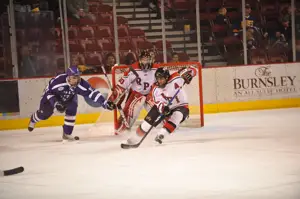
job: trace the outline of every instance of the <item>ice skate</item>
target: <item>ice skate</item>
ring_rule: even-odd
[[[30,132],[34,130],[35,126],[36,123],[35,123],[31,121],[30,121],[28,125],[28,131]]]
[[[164,139],[164,135],[162,134],[160,134],[155,137],[155,141],[159,143],[160,144],[162,144],[162,140]]]
[[[62,141],[65,142],[71,141],[75,141],[79,140],[79,137],[78,136],[74,136],[63,133],[62,137]]]

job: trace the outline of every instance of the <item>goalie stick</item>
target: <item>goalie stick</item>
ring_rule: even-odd
[[[7,170],[0,170],[0,176],[8,176],[18,174],[23,172],[24,171],[24,167],[18,167],[13,169]]]
[[[121,106],[122,105],[117,104],[119,105],[116,105],[116,106],[119,111],[121,116],[122,116],[124,123],[127,128],[130,128],[130,126],[127,121],[125,115],[125,114]],[[110,81],[108,77],[105,69],[103,65],[101,67],[106,78],[110,89],[113,93],[113,89]]]
[[[153,124],[150,128],[145,134],[140,141],[136,144],[129,144],[121,143],[121,148],[126,149],[134,148],[138,148],[140,145],[151,131],[153,129],[154,125]],[[171,105],[173,101],[176,97],[185,84],[185,82],[181,87],[180,86],[174,95],[169,101],[167,105],[168,106],[170,106]],[[156,120],[157,122],[162,116],[163,118],[163,113],[162,112]]]

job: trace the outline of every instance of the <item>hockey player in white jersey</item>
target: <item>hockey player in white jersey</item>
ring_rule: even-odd
[[[132,63],[132,67],[138,75],[138,78],[135,73],[131,71],[125,72],[123,77],[119,81],[113,92],[109,98],[110,101],[114,101],[120,97],[125,90],[129,88],[129,93],[124,106],[123,110],[126,118],[125,118],[130,127],[132,126],[139,115],[142,109],[145,108],[148,112],[153,105],[148,99],[147,96],[151,89],[151,85],[153,85],[155,81],[155,77],[154,75],[156,70],[158,66],[154,62],[153,58],[149,51],[142,51],[139,57],[139,61],[133,64]],[[124,118],[120,117],[118,121],[117,127],[115,129],[115,135],[120,134],[126,130],[127,128],[124,122]],[[120,98],[122,99],[116,104],[121,104],[124,99]]]
[[[155,105],[151,109],[145,118],[142,124],[137,128],[136,133],[131,137],[127,140],[127,144],[135,144],[150,130],[151,126],[156,127],[159,123],[164,122],[163,127],[159,130],[158,134],[154,140],[161,144],[163,139],[165,135],[169,133],[173,133],[178,126],[189,117],[189,110],[188,97],[183,89],[179,91],[179,92],[172,102],[170,106],[166,106],[170,100],[180,88],[184,85],[184,83],[188,84],[191,82],[193,77],[197,74],[197,70],[192,67],[188,67],[176,72],[171,75],[168,69],[164,68],[160,68],[156,70],[155,77],[157,82],[152,86],[151,93],[151,99]],[[160,117],[161,113],[164,116]]]

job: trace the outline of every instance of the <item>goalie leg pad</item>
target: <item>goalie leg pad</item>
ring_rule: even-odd
[[[125,114],[127,118],[127,120],[130,126],[132,126],[139,115],[142,109],[145,102],[146,97],[139,93],[132,91],[127,101],[126,102],[124,109],[123,109]]]
[[[123,109],[126,119],[130,127],[133,125],[140,113],[141,109],[142,109],[145,102],[146,97],[141,94],[134,91],[132,91],[128,97],[128,98]],[[123,121],[123,119],[121,116],[118,120],[117,132],[119,133],[127,129]]]

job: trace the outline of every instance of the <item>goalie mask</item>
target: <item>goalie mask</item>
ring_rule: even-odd
[[[168,69],[166,68],[158,68],[155,73],[155,77],[157,82],[158,87],[163,88],[164,88],[168,81],[170,77],[170,74]]]
[[[74,88],[77,87],[77,86],[80,82],[81,78],[80,76],[80,72],[77,66],[72,66],[68,68],[67,71],[67,81],[70,86]]]
[[[153,55],[152,57],[149,51],[142,51],[139,57],[139,65],[142,70],[150,70],[152,67],[154,62],[153,57]]]

